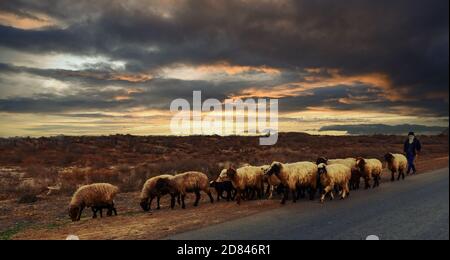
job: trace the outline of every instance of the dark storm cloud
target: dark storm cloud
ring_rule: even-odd
[[[38,53],[69,53],[81,55],[100,55],[125,61],[129,72],[141,72],[176,63],[205,64],[225,60],[233,64],[255,66],[263,65],[291,70],[307,68],[339,68],[344,76],[375,72],[387,74],[392,81],[392,88],[384,91],[400,94],[401,99],[396,101],[378,101],[379,94],[352,93],[356,95],[372,95],[376,100],[343,105],[338,99],[348,97],[349,93],[341,88],[315,91],[314,96],[303,96],[282,100],[288,110],[302,109],[315,104],[337,109],[364,109],[383,110],[387,107],[402,106],[410,107],[404,112],[431,114],[448,116],[449,56],[448,12],[449,2],[445,0],[401,0],[391,1],[353,0],[337,1],[333,0],[315,1],[217,1],[194,0],[178,2],[176,6],[167,1],[130,2],[116,1],[25,1],[1,1],[0,9],[24,16],[33,17],[37,13],[43,13],[68,25],[32,30],[0,26],[0,45],[22,51]],[[242,83],[215,85],[209,82],[191,82],[160,80],[149,85],[151,90],[139,100],[149,102],[165,100],[192,95],[193,84],[206,91],[208,96],[222,98],[245,87]],[[268,87],[272,84],[255,86]]]

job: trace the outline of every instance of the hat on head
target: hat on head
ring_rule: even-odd
[[[413,132],[409,132],[408,136],[415,136],[415,133]]]

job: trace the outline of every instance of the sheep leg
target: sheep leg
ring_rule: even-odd
[[[268,184],[265,192],[265,194],[268,198],[270,196],[271,186],[272,185]]]
[[[402,178],[404,181],[405,177],[405,173],[404,170],[401,171]]]
[[[374,181],[373,188],[375,188],[379,186],[379,176],[374,176],[373,179]]]
[[[391,175],[391,181],[394,182],[395,180],[395,171],[391,171],[391,173],[392,177]]]
[[[93,217],[91,218],[96,219],[97,217],[97,209],[94,207],[91,208],[93,215]]]
[[[194,207],[197,207],[199,203],[201,196],[200,192],[198,191],[195,192],[196,197],[195,204],[194,202]]]
[[[161,196],[158,195],[157,198],[157,210],[160,210],[160,202]],[[151,200],[150,202],[150,209],[151,207]]]
[[[174,209],[175,205],[175,198],[176,200],[175,196],[177,196],[175,194],[171,194],[171,209]]]
[[[267,197],[270,201],[273,197],[273,191],[275,190],[275,186],[273,185],[269,185],[267,188],[269,189],[269,193],[267,195],[269,196]]]
[[[241,198],[242,194],[240,193],[243,192],[239,189],[237,189],[236,194],[236,200],[238,205],[242,204],[241,203]]]
[[[182,193],[184,194],[181,194],[181,197],[182,209],[186,209],[185,200],[186,194]]]
[[[328,193],[330,193],[333,189],[333,187],[332,186],[328,186],[324,188],[320,201],[320,203],[324,203],[325,198]],[[332,198],[333,196],[333,194],[331,193]]]
[[[81,220],[81,216],[83,211],[85,207],[86,206],[82,205],[80,207],[79,213],[78,211],[77,221],[80,221]]]
[[[205,191],[209,198],[210,198],[210,202],[213,203],[214,203],[214,200],[211,192],[207,189],[206,191]]]
[[[366,190],[370,188],[371,187],[370,184],[370,178],[368,177],[363,178],[365,179],[365,188]]]
[[[103,218],[103,209],[101,208],[99,208],[100,218]]]
[[[286,202],[286,199],[287,201],[289,195],[290,189],[286,187],[285,192],[284,190],[284,195],[282,199],[281,203],[283,206]]]

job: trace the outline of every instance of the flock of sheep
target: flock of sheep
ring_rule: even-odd
[[[247,166],[236,169],[231,167],[222,171],[217,179],[210,182],[207,176],[200,172],[191,172],[175,175],[162,175],[149,179],[144,185],[140,197],[140,206],[145,211],[150,211],[153,200],[157,198],[157,209],[160,209],[160,200],[163,195],[171,195],[171,209],[175,207],[176,201],[184,210],[186,193],[194,193],[196,197],[194,206],[198,205],[201,197],[200,192],[204,191],[209,197],[212,204],[214,200],[210,188],[215,188],[217,195],[217,199],[236,200],[239,205],[242,200],[249,200],[257,198],[262,199],[265,195],[271,200],[274,190],[283,195],[281,203],[284,204],[291,194],[293,202],[307,195],[313,201],[318,190],[321,195],[320,200],[322,204],[328,194],[333,199],[336,192],[344,199],[349,196],[350,190],[359,189],[360,179],[364,179],[366,190],[372,186],[369,182],[373,181],[372,188],[378,187],[383,169],[383,163],[377,159],[352,158],[329,160],[325,158],[320,158],[315,162],[301,162],[289,164],[274,162],[270,165],[257,167],[253,166]],[[114,199],[119,191],[118,187],[104,183],[98,183],[84,186],[78,189],[73,196],[69,208],[70,218],[74,221],[79,221],[84,208],[91,208],[94,219],[98,212],[102,218],[103,209],[107,210],[107,216],[117,215],[114,203]],[[398,172],[398,180],[404,179],[408,164],[405,155],[389,153],[385,157],[388,167],[392,174],[392,181],[396,180],[394,175]],[[226,197],[222,194],[227,193]]]

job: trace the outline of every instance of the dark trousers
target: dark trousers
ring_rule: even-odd
[[[413,173],[416,173],[415,161],[415,157],[417,157],[413,154],[409,154],[408,152],[407,156],[408,164],[408,169],[407,174],[410,174],[412,169]]]

